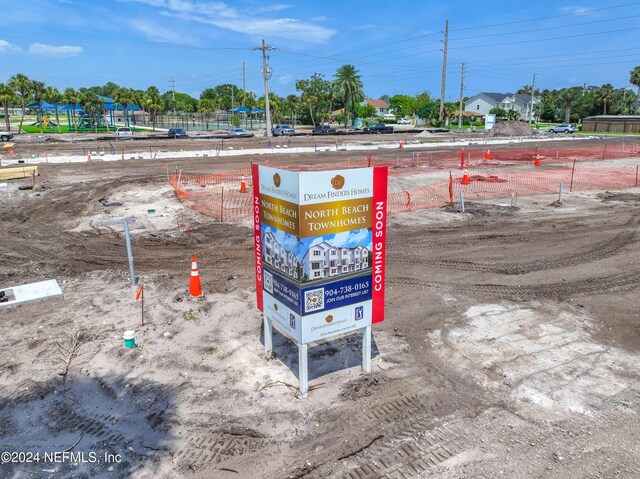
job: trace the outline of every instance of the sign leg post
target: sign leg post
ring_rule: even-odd
[[[301,398],[306,398],[308,394],[308,348],[307,344],[298,344],[299,368],[299,388]]]
[[[369,373],[371,372],[371,347],[372,341],[371,326],[368,326],[363,329],[363,339],[362,354],[363,354],[362,361],[362,368],[364,372]]]
[[[273,334],[273,329],[271,321],[263,314],[264,333],[265,357],[267,360],[271,359],[273,346],[272,347],[273,340],[272,342]]]

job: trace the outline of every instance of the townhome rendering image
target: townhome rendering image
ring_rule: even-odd
[[[339,248],[331,245],[325,241],[310,247],[302,259],[302,275],[303,281],[310,281],[335,277],[340,275],[363,271],[369,268],[369,250],[361,245],[351,248],[345,247]]]
[[[299,282],[300,274],[299,266],[300,264],[295,251],[287,250],[276,240],[274,235],[271,231],[267,231],[264,235],[263,244],[263,259],[265,263],[269,265],[274,269]]]
[[[335,239],[336,235],[329,235],[333,238],[311,238],[299,241],[290,235],[285,234],[283,240],[277,241],[275,233],[267,227],[263,237],[263,262],[277,272],[299,282],[308,282],[334,278],[343,275],[362,273],[371,267],[370,257],[371,251],[365,244],[370,244],[370,232],[366,229],[361,232],[360,239],[362,244],[353,245],[353,241],[347,243],[339,241],[341,245],[337,247]],[[284,241],[291,246],[287,248],[283,245]],[[304,244],[312,240],[310,246]]]

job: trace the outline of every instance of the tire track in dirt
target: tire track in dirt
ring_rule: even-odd
[[[625,226],[625,230],[611,239],[595,246],[585,251],[567,254],[542,260],[519,263],[483,263],[447,260],[439,261],[433,261],[417,256],[410,256],[398,254],[394,252],[387,256],[390,264],[421,264],[446,269],[493,272],[498,274],[513,275],[525,274],[531,272],[562,268],[596,261],[616,255],[620,250],[636,241],[636,233],[635,228],[638,222],[638,218],[633,216]]]
[[[359,412],[345,422],[341,420],[339,428],[357,431],[361,439],[370,441],[353,452],[345,452],[345,445],[341,442],[332,441],[322,435],[313,437],[312,442],[304,441],[302,446],[317,451],[314,444],[322,444],[322,454],[314,460],[312,455],[304,468],[287,472],[285,477],[312,478],[336,477],[347,479],[413,477],[417,474],[462,452],[473,445],[473,440],[465,430],[459,431],[454,427],[442,426],[441,418],[446,418],[465,408],[466,398],[454,394],[437,391],[426,393],[424,383],[414,378],[408,380],[394,381],[381,390],[376,390],[371,403],[358,407]],[[399,391],[403,391],[386,397],[385,392]],[[333,428],[329,428],[328,435],[332,434]]]
[[[198,424],[196,433],[190,436],[173,455],[173,460],[184,468],[197,470],[211,464],[216,464],[232,458],[255,452],[264,447],[271,442],[263,433],[247,428],[234,427],[223,430],[209,430]],[[206,424],[215,424],[219,422],[219,418],[210,417],[202,422]]]
[[[473,447],[476,441],[475,434],[463,425],[460,420],[424,431],[420,426],[406,428],[400,433],[377,442],[370,447],[362,454],[357,457],[359,465],[339,477],[343,479],[404,478],[423,477],[427,474],[429,469]]]
[[[636,273],[622,275],[615,275],[597,278],[593,278],[572,282],[565,282],[539,285],[519,286],[484,284],[450,283],[432,282],[410,277],[396,277],[387,279],[388,284],[421,289],[429,288],[446,289],[453,289],[457,292],[490,294],[519,300],[546,298],[557,300],[562,300],[581,295],[590,295],[607,292],[618,288],[633,289],[640,285],[640,276]]]

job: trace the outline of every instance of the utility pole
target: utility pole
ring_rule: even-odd
[[[439,115],[439,120],[443,122],[444,114],[444,103],[445,95],[446,73],[447,58],[448,44],[448,20],[446,20],[444,36],[444,51],[442,77],[441,93]]]
[[[173,113],[175,116],[175,109],[176,105],[175,96],[175,83],[173,75],[170,81],[170,82],[172,90],[172,97]]]
[[[463,101],[464,79],[464,63],[462,63],[461,66],[461,81],[460,88],[459,107],[458,128],[462,128],[462,119]]]
[[[264,89],[265,89],[266,128],[266,134],[268,137],[272,137],[271,124],[271,119],[269,101],[269,94],[268,81],[271,76],[271,68],[267,64],[267,60],[269,59],[269,55],[267,55],[267,52],[276,50],[276,48],[271,45],[267,45],[264,39],[262,39],[262,45],[259,47],[255,47],[251,50],[259,50],[262,52],[263,64]]]
[[[243,95],[242,106],[246,106],[246,77],[245,66],[245,62],[242,62],[242,66],[243,86]]]
[[[533,119],[533,105],[534,101],[535,83],[535,74],[534,72],[532,81],[531,98],[530,113],[529,123],[531,126]]]

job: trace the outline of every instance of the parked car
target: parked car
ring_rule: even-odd
[[[393,133],[394,129],[392,125],[388,125],[383,123],[379,123],[364,128],[363,131],[364,133],[373,134],[378,134]]]
[[[128,127],[118,127],[116,131],[116,139],[131,139],[133,138],[133,134],[132,130]]]
[[[233,137],[250,137],[254,136],[254,135],[247,132],[243,129],[241,128],[231,128],[227,131],[227,135]]]
[[[168,137],[175,138],[187,138],[188,134],[182,129],[178,128],[173,128],[168,130],[167,135]]]
[[[407,125],[411,123],[409,119],[405,118],[400,118],[397,120],[397,124],[400,124]]]
[[[7,131],[0,131],[0,140],[4,142],[6,142],[13,138],[14,135],[13,132]]]
[[[328,125],[318,125],[312,129],[312,135],[320,135],[335,134],[336,130],[332,128]]]
[[[279,125],[275,125],[272,129],[272,133],[274,136],[278,136],[293,135],[296,133],[294,128],[291,125],[287,124],[277,124]]]
[[[551,133],[562,133],[571,134],[575,132],[575,127],[571,124],[564,124],[556,126],[555,126],[547,130]]]

